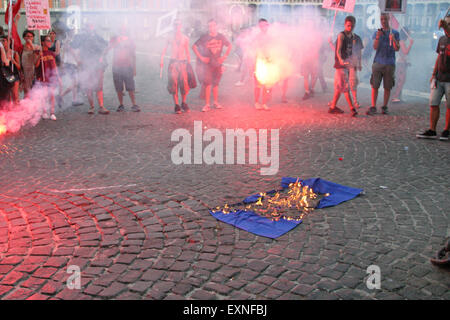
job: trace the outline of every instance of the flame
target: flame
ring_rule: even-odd
[[[313,189],[308,186],[304,186],[299,181],[289,184],[288,189],[268,196],[266,193],[259,193],[259,196],[256,202],[251,204],[247,204],[243,206],[243,211],[252,211],[260,215],[273,220],[276,221],[283,219],[290,221],[297,221],[302,220],[304,216],[312,212],[319,200],[319,195],[315,193]],[[226,214],[238,212],[234,206],[230,207],[227,203],[222,210],[216,210]],[[330,196],[328,193],[322,196]]]
[[[281,71],[278,65],[269,58],[263,57],[257,57],[255,71],[255,75],[259,83],[269,88],[271,87],[281,80]]]
[[[6,121],[4,116],[2,114],[0,117],[0,135],[2,135],[6,133],[7,132]]]

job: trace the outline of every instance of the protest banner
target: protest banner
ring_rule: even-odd
[[[51,29],[51,24],[49,8],[49,2],[46,0],[25,0],[24,2],[25,6],[27,22],[27,26],[29,30],[46,30]]]

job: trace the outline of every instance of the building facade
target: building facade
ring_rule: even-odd
[[[160,17],[170,12],[177,11],[177,15],[183,19],[186,25],[196,28],[199,24],[203,25],[206,19],[212,16],[227,25],[232,25],[234,29],[253,24],[262,16],[269,20],[293,24],[299,23],[305,18],[319,15],[327,19],[333,19],[334,11],[322,9],[323,0],[48,0],[53,21],[66,19],[67,9],[75,5],[80,11],[82,20],[94,15],[99,25],[106,30],[110,29],[120,21],[132,21],[137,29],[153,35],[157,30]],[[448,9],[450,5],[450,1],[440,0],[408,0],[407,15],[396,15],[401,24],[407,26],[413,31],[426,32],[436,29],[437,19],[440,13]],[[357,0],[353,14],[369,29],[375,29],[378,25],[378,0]],[[4,20],[3,16],[8,0],[0,0],[0,26]],[[338,22],[347,14],[338,12]],[[22,8],[22,15],[25,15]]]

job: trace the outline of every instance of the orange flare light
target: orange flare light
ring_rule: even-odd
[[[256,61],[255,74],[257,80],[261,84],[269,88],[271,87],[281,80],[281,73],[280,69],[278,65],[270,61],[270,59],[258,57]]]
[[[7,126],[6,128],[4,117],[2,117],[4,116],[0,117],[0,135],[2,135],[6,133],[7,130]]]

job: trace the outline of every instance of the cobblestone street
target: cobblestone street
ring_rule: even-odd
[[[245,89],[233,87],[237,74],[231,71],[224,77],[220,92],[224,109],[202,113],[197,87],[189,96],[190,113],[175,116],[170,98],[156,70],[137,77],[138,100],[143,112],[134,114],[128,107],[125,113],[114,112],[117,105],[110,77],[105,77],[105,105],[111,109],[111,115],[87,115],[88,105],[73,107],[57,113],[58,121],[42,121],[15,134],[8,134],[0,138],[0,299],[347,299],[450,299],[450,272],[434,266],[429,262],[449,236],[449,183],[450,143],[415,139],[415,134],[428,126],[428,102],[426,98],[405,96],[407,102],[392,106],[390,115],[365,116],[371,93],[365,87],[360,90],[362,108],[357,118],[351,118],[342,97],[339,106],[347,112],[342,115],[329,115],[327,111],[332,92],[320,93],[310,100],[302,101],[302,79],[291,80],[288,104],[280,104],[279,90],[275,88],[271,111],[257,111],[252,108],[252,85]],[[218,221],[209,214],[208,208],[241,201],[248,195],[278,188],[283,176],[307,178],[318,177],[344,185],[364,189],[365,194],[335,207],[313,211],[298,227],[275,240],[257,236]],[[175,129],[185,128],[192,132],[194,121],[202,121],[204,128],[227,129],[280,129],[280,161],[278,174],[271,176],[260,175],[260,165],[174,165],[171,160],[171,150],[177,144],[170,139]],[[368,290],[366,268],[377,264],[381,271],[381,290]],[[68,267],[74,265],[81,268],[81,290],[67,288]],[[438,127],[439,134],[444,126],[442,118]],[[148,90],[147,83],[156,83]]]

